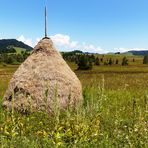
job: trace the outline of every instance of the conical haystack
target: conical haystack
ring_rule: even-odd
[[[3,106],[10,109],[13,107],[16,109],[25,111],[30,108],[34,110],[41,110],[47,107],[48,111],[52,111],[53,105],[54,107],[56,103],[61,108],[66,108],[70,104],[74,105],[82,101],[82,89],[81,84],[79,80],[75,74],[69,67],[63,59],[59,52],[55,48],[52,41],[48,38],[44,38],[36,45],[32,53],[20,66],[13,76],[11,80],[8,88],[4,96]]]

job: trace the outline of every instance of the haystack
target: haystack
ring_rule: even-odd
[[[79,80],[75,74],[66,63],[63,59],[61,55],[55,48],[51,39],[47,38],[43,38],[35,47],[32,53],[20,66],[14,74],[11,80],[8,88],[4,96],[3,101],[3,106],[9,109],[13,107],[18,110],[22,110],[24,111],[30,109],[35,110],[39,110],[48,109],[48,111],[52,111],[53,107],[56,103],[61,109],[66,107],[70,105],[74,105],[75,106],[78,102],[82,102],[82,88],[81,84]]]

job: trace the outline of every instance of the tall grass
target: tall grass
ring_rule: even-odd
[[[100,147],[104,148],[117,147],[144,148],[148,148],[148,78],[147,67],[145,66],[139,67],[133,66],[122,68],[117,66],[113,67],[104,66],[95,67],[94,70],[86,72],[78,71],[76,72],[83,85],[83,91],[84,101],[82,106],[77,106],[75,109],[70,106],[64,111],[60,111],[57,103],[58,103],[56,94],[53,102],[53,113],[51,114],[42,111],[38,112],[22,114],[13,110],[9,111],[2,109],[2,98],[0,101],[0,147],[4,148],[9,147],[23,148],[58,147]],[[7,67],[0,67],[0,98],[3,96],[13,72],[15,71],[17,67],[7,65]],[[45,87],[45,108],[48,108],[46,96],[48,96],[49,90]],[[32,103],[30,99],[30,108],[32,111],[31,105]]]
[[[12,109],[12,111],[7,111],[0,107],[0,129],[1,139],[0,143],[2,148],[7,147],[28,147],[32,148],[37,147],[107,147],[139,147],[144,148],[148,147],[148,129],[147,125],[148,113],[148,93],[146,92],[137,97],[134,92],[126,89],[114,90],[106,90],[105,85],[105,79],[103,75],[99,83],[94,83],[94,82],[90,85],[86,85],[83,89],[84,102],[82,106],[77,106],[76,108],[68,107],[65,111],[60,111],[57,102],[56,94],[55,93],[54,109],[54,114],[50,114],[46,112],[37,112],[29,114],[22,114]]]

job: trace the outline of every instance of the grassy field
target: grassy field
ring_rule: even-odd
[[[0,143],[1,147],[32,147],[30,148],[39,147],[100,147],[104,148],[117,147],[144,148],[148,148],[148,65],[142,65],[142,57],[134,56],[135,62],[132,62],[133,56],[129,56],[129,66],[122,66],[118,65],[108,66],[96,66],[90,71],[77,71],[75,63],[68,63],[75,72],[81,81],[83,86],[83,91],[84,101],[84,105],[75,109],[69,108],[65,111],[61,112],[56,107],[52,116],[42,112],[24,115],[13,111],[11,113],[0,108],[1,113],[0,124],[1,128],[0,129],[1,139]],[[1,99],[8,85],[8,83],[13,74],[16,70],[18,66],[14,65],[9,65],[5,67],[0,64],[0,97]],[[117,56],[118,58],[122,59],[123,57]]]

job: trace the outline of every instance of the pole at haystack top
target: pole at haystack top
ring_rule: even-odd
[[[45,5],[45,39],[47,36],[47,9]]]

